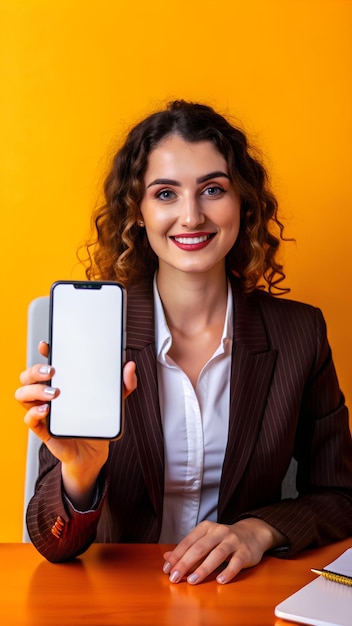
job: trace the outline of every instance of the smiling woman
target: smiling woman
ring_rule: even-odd
[[[189,167],[192,161],[193,177],[192,184],[197,186],[197,194],[192,190],[197,205],[206,203],[214,196],[221,195],[221,203],[225,201],[222,195],[236,197],[236,205],[240,202],[241,228],[226,256],[226,263],[230,271],[234,271],[240,277],[242,288],[249,292],[256,288],[259,280],[263,279],[270,291],[283,292],[289,291],[280,284],[284,278],[284,272],[277,259],[277,255],[283,228],[277,216],[277,202],[268,185],[267,174],[259,160],[253,156],[245,134],[212,109],[204,105],[175,101],[164,110],[151,115],[131,130],[124,144],[115,156],[110,173],[105,182],[106,204],[97,210],[94,216],[97,238],[88,248],[89,253],[88,278],[96,279],[103,276],[120,281],[127,286],[140,279],[152,276],[158,266],[158,258],[148,241],[145,231],[140,231],[138,224],[141,218],[141,204],[155,196],[155,211],[158,199],[162,202],[170,202],[190,180]],[[190,190],[183,189],[182,198],[188,198]],[[236,210],[234,206],[232,215],[235,220]],[[175,234],[184,234],[186,228]]]
[[[226,161],[210,141],[205,141],[190,143],[178,135],[172,134],[151,152],[144,178],[145,182],[145,191],[140,208],[149,242],[158,259],[158,280],[169,284],[175,279],[174,272],[207,272],[222,282],[225,274],[225,258],[234,245],[238,236],[240,221],[240,198],[234,183],[231,182]]]
[[[250,151],[245,134],[208,106],[178,101],[134,126],[116,155],[105,184],[106,203],[94,214],[95,238],[88,246],[87,278],[121,281],[127,289],[127,360],[123,374],[125,397],[125,432],[117,442],[49,438],[46,424],[48,380],[55,380],[53,368],[32,367],[21,374],[22,387],[15,394],[26,410],[25,421],[42,439],[39,480],[27,513],[28,530],[34,544],[49,560],[62,561],[80,554],[95,540],[109,542],[150,542],[173,543],[177,546],[164,554],[163,570],[173,584],[185,579],[195,585],[215,571],[220,584],[228,583],[242,568],[256,565],[268,550],[280,557],[352,535],[352,443],[344,397],[340,392],[322,313],[312,306],[273,296],[286,290],[280,285],[285,276],[276,256],[283,237],[276,199],[268,187],[266,171]],[[293,456],[297,462],[297,499],[281,500],[281,486]],[[50,386],[52,403],[60,391]],[[60,535],[55,531],[59,519]]]

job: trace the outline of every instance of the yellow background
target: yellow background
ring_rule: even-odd
[[[352,397],[350,358],[352,347],[351,256],[351,218],[352,154],[351,112],[352,2],[348,0],[153,0],[59,0],[0,0],[1,100],[0,110],[1,162],[1,426],[0,461],[1,490],[0,541],[20,541],[22,530],[22,503],[27,432],[23,422],[23,411],[13,398],[20,370],[24,368],[27,305],[35,297],[48,294],[50,285],[55,279],[83,278],[82,270],[76,266],[75,250],[87,233],[90,213],[97,200],[108,160],[121,134],[133,122],[174,97],[203,101],[240,120],[264,153],[280,203],[288,234],[296,238],[296,243],[285,246],[285,260],[291,297],[320,306],[325,314],[339,379],[350,406]]]

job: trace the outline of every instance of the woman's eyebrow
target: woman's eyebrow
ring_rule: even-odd
[[[207,174],[196,179],[196,181],[198,184],[214,178],[224,177],[230,179],[229,175],[225,172],[220,171],[216,171]],[[148,184],[147,188],[148,188],[154,185],[166,185],[181,186],[181,182],[173,179],[160,178],[154,180]]]
[[[161,179],[156,179],[147,185],[147,189],[148,188],[154,185],[168,185],[181,186],[181,182],[172,179],[160,178]]]
[[[197,184],[198,183],[202,183],[214,178],[224,177],[230,180],[230,179],[229,175],[225,172],[221,171],[215,171],[200,177],[196,179]]]

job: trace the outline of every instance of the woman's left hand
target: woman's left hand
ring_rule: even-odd
[[[217,582],[224,584],[230,582],[241,570],[259,564],[265,551],[287,544],[286,537],[277,530],[259,518],[250,517],[242,520],[232,525],[228,525],[205,521],[196,526],[173,550],[164,553],[165,562],[162,570],[168,574],[171,582],[175,583],[179,582],[186,577],[188,583],[193,584],[199,583],[226,562],[226,566],[216,577]]]

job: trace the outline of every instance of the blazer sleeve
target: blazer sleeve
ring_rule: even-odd
[[[352,535],[352,444],[347,409],[338,382],[327,337],[325,321],[320,311],[315,308],[316,322],[316,356],[315,363],[306,382],[302,397],[295,443],[294,456],[298,462],[297,477],[298,498],[289,499],[253,510],[248,514],[261,518],[276,528],[288,538],[288,549],[276,551],[277,555],[293,554],[305,548],[320,546]]]
[[[106,491],[104,469],[100,474],[97,484],[97,490],[95,500],[96,504],[90,511],[80,512],[75,509],[63,493],[61,475],[61,465],[43,444],[40,449],[40,474],[37,481],[35,494],[28,505],[26,517],[28,532],[32,542],[40,553],[51,562],[60,562],[71,559],[84,552],[95,539],[97,528],[105,498]]]

